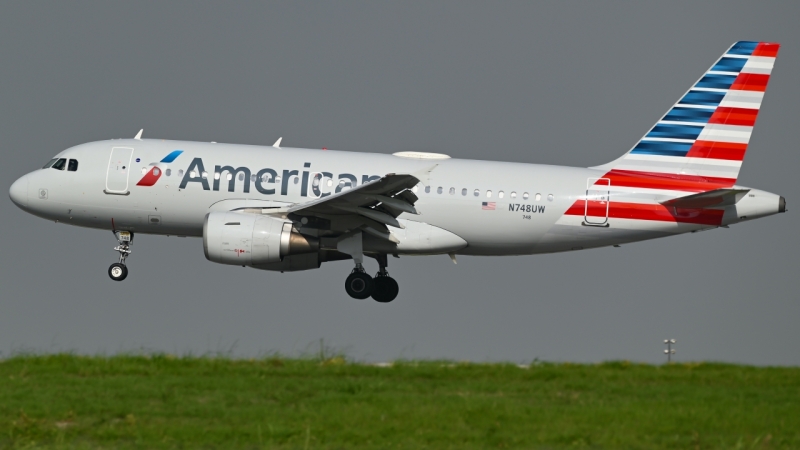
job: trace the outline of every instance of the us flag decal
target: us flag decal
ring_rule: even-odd
[[[496,208],[496,203],[494,202],[482,202],[482,210],[495,210]]]

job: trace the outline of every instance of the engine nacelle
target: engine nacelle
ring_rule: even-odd
[[[293,231],[291,222],[272,217],[255,214],[232,212],[211,212],[205,216],[203,232],[203,241],[205,256],[210,261],[223,264],[250,266],[281,262],[285,256],[300,254],[318,253],[319,247],[318,241],[312,237],[307,237]]]

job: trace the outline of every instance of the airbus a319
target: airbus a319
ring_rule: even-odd
[[[272,147],[142,139],[141,130],[135,138],[85,143],[60,152],[42,168],[20,177],[10,188],[10,198],[21,209],[36,216],[61,223],[112,231],[118,242],[119,259],[107,271],[112,280],[125,280],[134,235],[145,234],[201,237],[206,258],[213,262],[281,272],[315,269],[327,261],[352,260],[354,265],[344,285],[352,298],[390,302],[396,298],[400,289],[387,270],[389,256],[422,255],[458,255],[529,255],[603,247],[722,227],[787,211],[783,196],[735,184],[780,46],[774,43],[741,41],[734,44],[626,154],[605,165],[587,168],[455,159],[443,154],[408,152],[391,154],[359,153],[282,147],[280,138]],[[364,256],[376,259],[379,268],[374,278],[365,271]]]

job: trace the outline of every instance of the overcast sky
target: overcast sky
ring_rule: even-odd
[[[677,338],[677,361],[710,360],[765,364],[800,364],[800,285],[798,271],[798,121],[800,58],[799,9],[790,2],[482,2],[282,2],[277,4],[224,2],[4,2],[0,8],[0,130],[4,189],[63,149],[88,141],[134,136],[143,127],[145,137],[271,145],[281,135],[286,146],[388,153],[406,150],[436,151],[460,158],[582,166],[600,165],[625,153],[732,43],[740,39],[783,43],[738,182],[786,196],[789,213],[713,231],[596,250],[525,257],[460,257],[456,266],[445,256],[391,258],[389,270],[400,283],[400,297],[390,304],[350,299],[343,290],[352,262],[325,263],[321,270],[284,274],[214,264],[204,259],[201,239],[138,235],[129,262],[130,275],[124,283],[112,282],[105,271],[117,257],[112,233],[51,223],[22,212],[4,195],[0,201],[0,352],[35,351],[119,352],[141,349],[179,353],[229,352],[238,356],[314,351],[320,339],[354,358],[371,361],[413,358],[527,362],[534,359],[587,362],[616,359],[661,363],[664,338]]]

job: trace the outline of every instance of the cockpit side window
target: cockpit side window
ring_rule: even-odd
[[[67,160],[64,158],[59,158],[51,167],[51,168],[59,170],[64,170]]]
[[[68,163],[68,169],[66,170],[74,172],[78,170],[78,161],[75,159],[70,159]]]
[[[57,160],[58,162],[58,158],[55,158],[51,160],[42,168],[45,169],[50,168]]]

